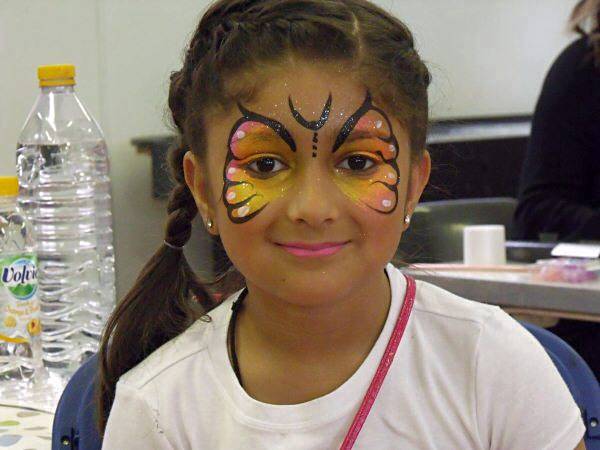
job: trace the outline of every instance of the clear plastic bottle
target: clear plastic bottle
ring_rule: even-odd
[[[44,369],[42,362],[40,311],[40,304],[38,296],[37,265],[31,226],[16,207],[16,198],[18,191],[18,177],[0,177],[0,395],[14,397],[27,396],[26,389]]]
[[[71,65],[38,67],[41,91],[25,123],[17,144],[17,170],[19,181],[18,205],[33,225],[38,259],[39,292],[41,303],[42,337],[44,365],[52,372],[67,378],[92,354],[97,351],[101,331],[115,303],[114,262],[109,167],[106,144],[101,129],[74,92],[75,67]]]

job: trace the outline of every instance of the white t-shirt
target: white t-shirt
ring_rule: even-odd
[[[355,444],[355,449],[496,449],[511,450],[574,449],[585,432],[578,408],[550,359],[534,337],[499,308],[463,299],[428,283],[418,281],[414,307],[397,353],[377,398]],[[289,405],[266,404],[250,397],[239,384],[228,357],[226,338],[232,302],[241,291],[230,297],[210,313],[212,322],[198,321],[182,334],[165,344],[120,378],[105,434],[103,448],[111,450],[188,449],[304,449],[337,449],[343,440],[375,372],[393,329],[404,298],[406,282],[400,270],[388,263],[386,269],[391,285],[392,301],[384,328],[368,356],[356,372],[343,384],[331,393],[305,403]]]

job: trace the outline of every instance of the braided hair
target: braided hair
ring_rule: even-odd
[[[373,97],[386,106],[405,127],[409,135],[412,155],[419,156],[424,151],[428,119],[427,89],[431,75],[415,50],[412,35],[402,22],[366,0],[219,0],[210,6],[201,19],[186,50],[182,69],[171,73],[168,103],[179,139],[170,151],[168,159],[175,186],[168,201],[164,243],[144,266],[134,285],[116,307],[105,327],[99,351],[99,380],[97,394],[98,427],[102,435],[114,399],[116,384],[120,377],[167,341],[180,334],[196,320],[206,318],[206,313],[217,304],[209,289],[216,282],[236,275],[229,262],[223,274],[210,283],[200,281],[189,265],[182,250],[192,231],[192,221],[198,212],[194,199],[184,179],[183,158],[188,150],[204,164],[207,150],[206,117],[213,112],[230,108],[238,101],[249,101],[272,69],[292,57],[299,57],[309,61],[324,61],[342,64],[367,85]]]

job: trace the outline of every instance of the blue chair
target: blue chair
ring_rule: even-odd
[[[97,365],[97,355],[93,355],[81,365],[70,380],[62,394],[57,407],[53,424],[52,441],[52,450],[101,450],[102,440],[96,427],[95,396]]]
[[[560,338],[551,332],[535,325],[524,322],[520,323],[541,343],[557,368],[581,411],[583,420],[586,427],[585,442],[587,450],[600,450],[600,384],[587,364],[576,351]]]

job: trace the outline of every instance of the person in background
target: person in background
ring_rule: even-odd
[[[544,240],[545,235],[551,239],[563,241],[600,240],[600,0],[583,0],[576,5],[571,15],[570,28],[581,35],[560,54],[548,72],[534,113],[531,134],[521,174],[518,205],[514,218],[514,238],[524,240]],[[557,325],[548,329],[569,343],[588,363],[596,375],[600,379],[600,324],[569,320],[560,320]]]
[[[212,5],[201,19],[187,51],[183,67],[171,76],[169,105],[181,139],[169,156],[177,184],[169,200],[165,239],[107,323],[99,354],[98,416],[106,449],[326,449],[354,447],[364,449],[582,449],[585,429],[578,408],[547,354],[534,337],[498,307],[465,300],[433,285],[409,278],[390,263],[430,174],[430,159],[425,147],[430,76],[405,25],[384,10],[365,0],[221,0]],[[188,263],[182,250],[192,233],[192,220],[198,213],[210,234],[220,238],[232,267],[243,275],[244,287],[215,303]]]
[[[571,25],[582,36],[567,47],[558,57],[547,74],[533,117],[531,134],[521,174],[518,205],[514,219],[514,238],[526,240],[538,240],[541,234],[549,234],[561,241],[600,240],[600,31],[599,26],[600,0],[584,0],[577,4],[572,14]]]

